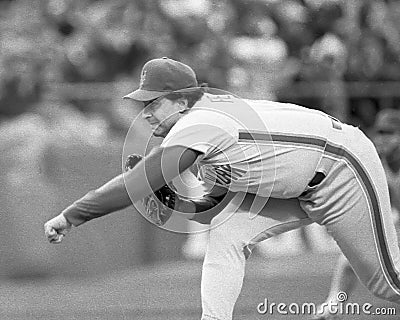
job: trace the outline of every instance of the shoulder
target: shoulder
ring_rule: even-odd
[[[176,135],[198,135],[205,136],[220,135],[222,131],[228,133],[231,135],[237,131],[237,125],[234,119],[224,113],[217,110],[194,108],[181,118],[177,122],[171,129],[166,138]]]
[[[176,122],[162,142],[162,146],[180,145],[189,147],[202,153],[207,154],[213,147],[218,146],[222,147],[235,143],[238,138],[238,125],[234,120],[219,110],[207,108],[193,107],[189,112]]]
[[[294,111],[315,112],[315,111],[319,112],[319,111],[303,106],[291,103],[281,102],[269,100],[256,100],[244,99],[244,102],[248,104],[252,107],[256,109],[258,108],[262,108],[272,110]]]
[[[178,130],[176,129],[194,125],[206,125],[226,128],[235,126],[237,121],[232,112],[231,112],[234,107],[234,101],[232,97],[228,95],[220,96],[205,94],[202,99],[198,102],[174,125],[173,129]]]

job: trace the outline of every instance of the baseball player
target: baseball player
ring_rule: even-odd
[[[172,201],[164,201],[173,211],[191,212],[190,220],[213,211],[219,213],[210,216],[209,240],[203,265],[201,287],[203,320],[219,320],[232,319],[233,308],[241,290],[246,262],[254,245],[277,234],[314,222],[324,226],[337,243],[364,285],[375,295],[390,301],[400,302],[400,283],[399,276],[400,256],[394,225],[391,219],[389,195],[384,171],[374,146],[359,129],[343,123],[321,112],[294,105],[265,101],[244,101],[230,94],[215,94],[198,87],[194,71],[188,66],[168,58],[150,60],[143,66],[139,88],[126,96],[127,99],[144,102],[143,115],[152,128],[154,135],[164,137],[162,144],[141,160],[130,170],[88,193],[45,224],[45,234],[50,242],[59,243],[72,226],[78,226],[90,220],[121,209],[153,194],[193,165],[199,167],[199,177],[206,187],[207,193],[201,200],[181,199],[177,194]],[[169,213],[153,220],[158,224],[166,223]]]
[[[373,140],[379,154],[384,167],[388,183],[390,198],[392,206],[393,216],[398,234],[400,229],[399,223],[400,205],[400,111],[393,109],[383,109],[377,115],[374,127]],[[323,304],[319,306],[320,314],[314,318],[317,320],[327,320],[339,318],[337,314],[331,312],[327,306],[331,303],[339,303],[337,296],[339,292],[346,292],[348,297],[352,294],[357,283],[357,278],[345,256],[340,256],[338,260],[337,267],[333,276],[329,293]]]

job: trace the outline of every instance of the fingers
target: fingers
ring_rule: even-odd
[[[48,221],[44,224],[44,229],[45,235],[49,242],[57,244],[61,242],[66,234],[71,228],[71,223],[67,221],[63,214],[59,214],[59,215]]]
[[[48,224],[45,224],[44,227],[45,231],[45,235],[49,242],[52,243],[59,243],[55,241],[57,241],[59,240],[59,236],[56,230]]]
[[[54,228],[48,223],[47,222],[44,226],[45,231],[45,235],[49,242],[55,244],[61,243],[65,235],[62,231],[58,231]]]
[[[57,233],[53,228],[53,231],[49,234],[47,236],[48,241],[53,244],[57,244],[61,243],[65,235],[61,233]]]
[[[64,237],[64,234],[57,234],[56,237],[48,241],[53,244],[57,244],[61,243]]]

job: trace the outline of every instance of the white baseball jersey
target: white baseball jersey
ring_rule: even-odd
[[[199,151],[204,154],[199,158],[199,173],[201,178],[206,184],[227,187],[232,191],[242,191],[257,194],[264,197],[285,198],[298,197],[305,189],[312,177],[324,151],[327,140],[335,122],[328,116],[321,112],[290,104],[279,103],[270,101],[258,101],[242,100],[230,95],[216,95],[205,94],[201,100],[191,109],[189,113],[179,120],[171,130],[162,143],[163,147],[178,145],[187,147]]]
[[[244,191],[248,198],[250,192],[270,199],[261,212],[250,208],[247,212],[260,214],[256,217],[236,213],[228,221],[220,224],[221,214],[211,221],[219,228],[210,228],[210,238],[203,266],[202,283],[203,319],[231,319],[234,305],[240,291],[244,274],[244,262],[250,247],[269,237],[307,223],[316,222],[326,227],[348,260],[361,281],[375,296],[400,303],[400,252],[392,218],[386,176],[378,155],[371,141],[357,128],[342,123],[321,112],[294,105],[267,101],[244,101],[229,95],[217,96],[205,94],[189,113],[179,120],[163,141],[162,146],[180,145],[200,151],[199,163],[201,179],[207,183],[228,187],[232,191]],[[317,183],[313,178],[320,171],[324,177]],[[295,204],[290,208],[281,209],[282,204]],[[234,211],[236,207],[234,200],[230,203],[234,207],[228,210]],[[289,220],[280,216],[286,214],[290,215]]]

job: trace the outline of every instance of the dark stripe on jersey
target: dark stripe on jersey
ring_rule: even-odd
[[[253,132],[249,132],[239,131],[239,142],[241,141],[252,142],[250,141],[257,142],[263,142],[267,141],[278,142],[290,143],[301,144],[305,145],[316,146],[324,148],[326,143],[326,141],[320,138],[311,137],[297,136],[293,136],[277,134],[273,133],[269,134],[270,133]]]
[[[398,290],[397,293],[400,294],[400,280],[391,258],[384,230],[384,227],[381,210],[378,200],[378,196],[371,180],[367,172],[357,158],[344,148],[334,145],[320,138],[305,136],[292,136],[283,134],[273,133],[250,132],[239,132],[239,141],[248,142],[270,141],[275,142],[282,142],[305,145],[312,146],[325,147],[325,153],[340,159],[345,159],[350,166],[355,170],[363,185],[371,205],[375,230],[377,235],[377,239],[380,255],[383,260],[384,271],[392,286]]]

